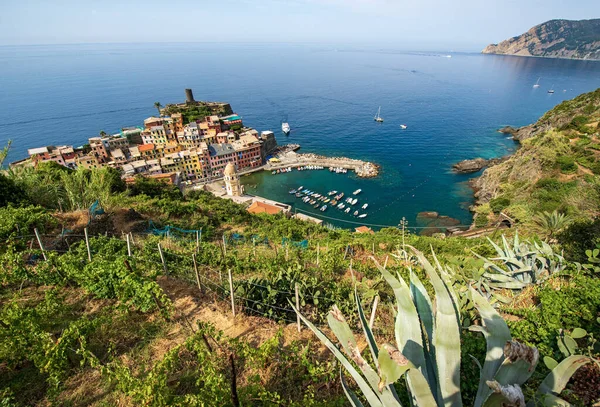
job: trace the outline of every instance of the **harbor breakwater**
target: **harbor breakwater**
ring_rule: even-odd
[[[279,162],[267,164],[264,169],[270,171],[274,171],[279,169],[304,167],[307,166],[320,166],[326,169],[331,168],[341,168],[354,171],[359,178],[372,178],[379,175],[380,167],[376,164],[370,162],[342,157],[328,157],[310,153],[305,154],[301,154],[291,151],[277,156]]]

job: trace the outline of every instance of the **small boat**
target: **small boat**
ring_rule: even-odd
[[[353,192],[353,195],[357,195],[361,193],[362,191],[361,189],[357,189],[357,190]]]
[[[407,126],[405,124],[401,124],[400,127],[400,128],[404,130],[405,129],[407,129]]]
[[[551,90],[550,88],[547,92],[550,94],[556,93],[555,92],[553,88],[555,87],[552,85]]]
[[[352,200],[351,205],[355,205],[358,201],[356,198]]]
[[[312,205],[313,205],[317,202],[315,200],[311,200],[308,202]]]
[[[277,172],[276,171],[272,171],[272,175],[275,175]]]
[[[301,191],[303,188],[303,186],[301,186],[297,188],[297,191]]]
[[[342,203],[343,204],[338,205],[339,210],[340,209],[344,209],[345,207],[346,206]]]
[[[540,76],[537,81],[533,86],[533,88],[537,88],[540,87],[539,82],[541,78]]]
[[[289,191],[289,194],[295,194],[298,192],[294,189],[293,189]]]
[[[353,214],[353,216],[358,216],[359,212],[357,211],[356,210]]]
[[[338,191],[333,190],[335,191],[330,191],[328,194],[328,196],[336,195]]]
[[[374,120],[379,123],[381,123],[385,120],[380,116],[381,107],[379,107],[379,108],[376,115],[375,114]]]
[[[283,123],[282,124],[282,130],[284,134],[288,135],[290,133],[291,129],[289,123],[285,122]]]
[[[367,214],[362,214],[357,217],[359,218],[366,218],[367,216]]]
[[[325,206],[322,206],[320,210],[323,212],[327,210],[327,205],[323,205]]]
[[[345,211],[345,213],[349,213],[351,209],[349,206]]]
[[[322,205],[320,203],[316,203],[316,204],[312,206],[316,209],[320,207]]]
[[[335,199],[331,201],[331,205],[334,206],[336,206],[338,204],[338,200],[337,202]]]
[[[364,210],[368,208],[368,203],[367,203],[363,205],[362,208]]]
[[[328,198],[323,201],[326,203],[328,203],[332,200]]]

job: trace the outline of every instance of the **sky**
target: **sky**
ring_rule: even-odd
[[[480,51],[484,46],[523,33],[533,26],[554,18],[575,19],[600,18],[600,0],[303,0],[50,0],[0,0],[0,45],[95,43],[178,42],[272,42],[346,44],[374,44],[412,50]]]

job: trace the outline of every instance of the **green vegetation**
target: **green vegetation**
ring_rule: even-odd
[[[600,396],[585,384],[600,383],[600,371],[594,363],[575,369],[600,355],[596,338],[600,337],[600,221],[596,218],[600,200],[600,183],[594,169],[599,159],[589,145],[600,144],[599,136],[557,126],[527,141],[512,159],[492,169],[488,180],[497,192],[490,201],[475,207],[477,226],[495,225],[501,211],[515,220],[515,228],[493,233],[488,238],[425,237],[386,227],[372,235],[328,228],[278,215],[251,215],[244,207],[202,191],[183,194],[178,188],[143,177],[127,187],[113,169],[71,171],[51,163],[0,173],[0,405],[20,406],[43,405],[343,406],[349,398],[353,405],[428,405],[488,405],[529,400],[538,403],[563,399],[576,406],[592,405]],[[597,99],[584,98],[567,122],[586,113],[597,114]],[[296,287],[300,313],[325,346],[308,329],[296,332]],[[367,348],[360,353],[355,333],[365,334]],[[337,340],[331,343],[322,333],[326,321]],[[105,213],[91,215],[90,208],[97,200]],[[368,322],[377,301],[373,329]],[[591,116],[584,126],[594,125],[598,118]],[[231,311],[232,296],[237,317]]]
[[[539,231],[541,218],[547,213],[559,212],[572,221],[583,221],[599,215],[597,209],[600,205],[600,153],[596,148],[600,143],[600,135],[597,127],[600,120],[600,89],[560,104],[546,114],[531,128],[532,136],[522,141],[522,147],[506,161],[490,168],[478,182],[478,187],[485,192],[489,191],[489,209],[496,215],[501,212],[509,216],[530,231]],[[486,202],[480,202],[475,209],[476,214],[485,209]],[[478,227],[484,223],[478,216],[475,221]],[[559,230],[554,230],[546,234],[551,236]]]

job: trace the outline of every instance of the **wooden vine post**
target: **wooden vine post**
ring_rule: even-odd
[[[300,310],[299,291],[298,283],[295,283],[295,298],[297,313],[297,328],[299,333],[301,330],[301,324],[300,317],[298,313]]]
[[[132,253],[131,255],[131,251],[130,236],[128,233],[126,236],[127,243],[128,257],[131,257]]]
[[[319,265],[319,261],[320,247],[319,243],[317,243],[317,258],[316,262],[317,266]]]
[[[46,257],[45,251],[41,238],[37,229],[38,228],[34,228],[34,232],[36,236],[40,249],[42,253],[44,260],[47,260],[47,255]]]
[[[235,318],[235,303],[234,299],[233,282],[231,269],[228,269],[228,273],[230,292],[231,304],[233,317]]]
[[[158,248],[161,260],[163,267],[164,272],[167,276],[168,274],[168,272],[164,256],[160,243],[158,243]]]
[[[192,257],[195,274],[198,287],[201,293],[203,293],[203,290],[200,281],[199,273],[196,260],[196,254],[192,254]]]
[[[84,228],[84,232],[86,244],[88,257],[88,261],[90,262],[92,261],[91,252],[89,241],[88,232],[87,228]]]

